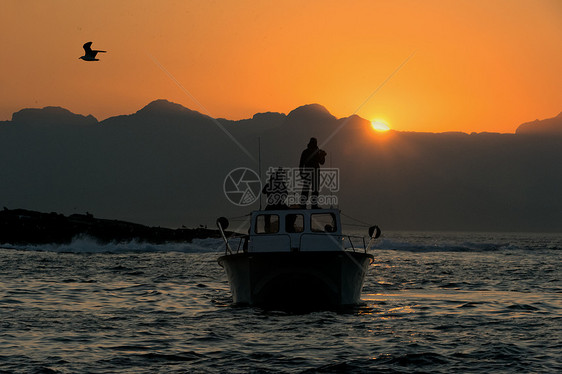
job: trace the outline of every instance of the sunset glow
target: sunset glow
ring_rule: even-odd
[[[13,112],[30,107],[60,106],[82,115],[92,114],[99,120],[117,115],[133,113],[155,99],[166,99],[217,118],[242,119],[267,111],[286,113],[304,104],[319,103],[340,119],[355,114],[368,119],[383,113],[398,131],[482,131],[513,132],[523,122],[552,117],[561,112],[562,88],[562,2],[557,0],[439,1],[354,1],[353,6],[339,1],[287,1],[279,3],[243,0],[226,0],[218,2],[166,1],[161,2],[132,0],[91,2],[65,0],[55,1],[4,1],[0,18],[3,54],[0,99],[0,121],[9,120]],[[107,51],[94,62],[80,60],[83,44],[89,40],[95,48]]]
[[[389,130],[390,130],[390,128],[384,121],[380,120],[375,120],[371,122],[373,129],[379,132],[385,132]]]

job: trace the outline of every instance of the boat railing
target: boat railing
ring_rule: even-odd
[[[366,254],[367,250],[367,245],[364,236],[348,235],[344,235],[344,248],[346,249],[350,248],[355,252],[362,249]],[[346,246],[346,243],[345,238],[349,244],[349,246]],[[359,246],[362,245],[361,247]]]
[[[314,233],[306,233],[301,235],[299,243],[299,251],[326,250],[327,248],[326,244],[333,247],[336,250],[351,250],[355,252],[361,251],[366,253],[368,248],[364,236],[336,234]],[[229,246],[225,246],[225,254],[248,252],[249,242],[249,235],[240,234],[231,236],[228,239]],[[307,244],[306,237],[313,237],[314,247]],[[281,234],[266,234],[259,237],[279,237]],[[317,239],[323,238],[327,239],[324,243],[320,243]],[[302,238],[306,238],[303,244]]]
[[[240,234],[235,234],[227,238],[228,245],[225,245],[225,254],[230,254],[243,252],[247,252],[248,246],[248,235]]]
[[[371,226],[368,231],[370,239],[367,245],[364,236],[347,235],[339,234],[332,230],[326,231],[295,233],[271,233],[257,234],[259,236],[239,234],[235,234],[227,238],[225,231],[228,227],[229,223],[225,217],[219,217],[216,222],[222,238],[225,244],[225,254],[240,253],[240,251],[247,252],[249,251],[250,244],[255,244],[257,237],[258,247],[267,246],[269,250],[265,251],[277,251],[280,244],[285,246],[290,251],[326,251],[349,250],[356,251],[362,249],[366,253],[381,235],[381,229],[377,226]],[[282,237],[288,241],[288,245],[283,243],[283,241],[269,241],[268,238],[277,238]],[[237,240],[236,253],[232,248],[231,243],[235,244]],[[265,241],[260,243],[261,239],[266,239]],[[298,240],[298,247],[296,244],[295,240]],[[251,239],[254,243],[250,243]]]

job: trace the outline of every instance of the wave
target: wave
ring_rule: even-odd
[[[442,243],[433,243],[429,244],[421,243],[397,241],[388,239],[384,239],[374,246],[378,249],[403,251],[420,252],[482,252],[497,251],[505,249],[518,249],[509,243],[473,243],[469,242],[457,243],[450,243],[446,242]]]
[[[417,252],[483,252],[506,251],[517,251],[521,250],[525,251],[556,250],[562,249],[562,235],[558,234],[499,234],[477,233],[462,233],[454,234],[448,233],[444,234],[436,233],[431,234],[401,235],[394,236],[390,235],[381,237],[378,242],[375,243],[374,248],[378,249]]]
[[[224,245],[222,239],[213,238],[199,239],[194,239],[190,242],[156,244],[134,240],[126,242],[119,242],[101,243],[95,239],[87,236],[81,236],[73,239],[70,243],[64,244],[22,244],[18,245],[8,244],[0,244],[0,248],[33,251],[42,251],[66,253],[118,253],[141,252],[172,252],[195,253],[219,253],[224,250]]]
[[[372,251],[383,250],[388,250],[414,252],[479,252],[512,251],[524,250],[528,251],[553,250],[562,250],[562,235],[558,234],[545,235],[535,234],[512,234],[438,233],[418,233],[396,232],[384,235],[376,241],[372,247]],[[156,244],[135,240],[124,242],[118,242],[102,243],[93,238],[86,236],[75,237],[69,244],[22,244],[18,245],[8,244],[0,244],[0,248],[21,250],[78,253],[116,253],[139,252],[172,252],[195,253],[215,253],[220,254],[224,252],[224,242],[219,238],[194,239],[190,242],[175,242]],[[240,244],[239,239],[234,238],[228,241],[232,249],[236,251]],[[361,244],[354,240],[354,245]],[[346,241],[346,245],[350,244]]]

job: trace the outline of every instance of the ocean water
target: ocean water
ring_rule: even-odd
[[[216,260],[223,250],[220,240],[206,239],[187,244],[153,245],[131,243],[100,245],[88,239],[77,239],[72,244],[19,247],[2,244],[0,251],[0,373],[405,373],[557,373],[562,371],[562,234],[414,233],[391,232],[383,234],[374,251],[375,261],[368,271],[363,292],[363,304],[351,309],[292,312],[233,306],[226,277]]]

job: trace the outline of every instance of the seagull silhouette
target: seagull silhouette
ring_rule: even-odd
[[[91,41],[84,44],[83,47],[85,51],[85,52],[84,56],[79,57],[79,59],[83,59],[85,61],[98,61],[100,60],[96,58],[97,53],[101,52],[102,53],[106,53],[106,51],[98,50],[92,50],[91,47],[92,43]]]

